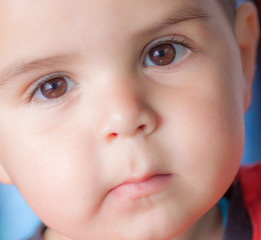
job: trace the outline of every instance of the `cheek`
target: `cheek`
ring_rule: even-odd
[[[98,175],[99,161],[92,161],[98,157],[93,153],[93,143],[85,138],[76,133],[68,132],[69,126],[65,124],[54,131],[43,131],[39,134],[34,132],[34,126],[30,124],[25,123],[22,118],[20,122],[15,121],[16,117],[9,115],[9,127],[2,131],[2,136],[0,143],[2,152],[1,157],[3,159],[5,167],[25,199],[40,218],[52,225],[59,226],[61,217],[67,220],[62,223],[69,226],[73,222],[77,222],[81,219],[88,219],[93,213],[97,207],[98,201],[100,197],[99,192],[99,180],[94,176]],[[84,142],[85,147],[77,144],[80,142]]]
[[[171,96],[167,101],[172,103],[172,105],[161,102],[162,127],[159,133],[162,138],[162,152],[171,160],[173,169],[185,182],[189,183],[189,191],[201,193],[205,195],[211,193],[208,189],[212,189],[216,185],[215,192],[210,194],[215,195],[216,201],[220,195],[224,193],[231,183],[238,169],[242,154],[244,142],[244,134],[243,113],[241,104],[238,100],[237,96],[233,94],[232,84],[231,85],[226,84],[225,78],[216,79],[201,75],[204,80],[198,86],[194,85],[191,89],[184,91],[178,91]],[[163,105],[167,107],[164,110]]]

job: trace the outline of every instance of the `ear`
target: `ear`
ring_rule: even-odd
[[[235,19],[235,32],[241,54],[242,67],[245,80],[244,93],[244,106],[245,112],[250,105],[252,97],[252,85],[254,77],[255,72],[256,60],[256,50],[259,37],[259,33],[260,31],[258,21],[258,17],[256,8],[254,4],[250,2],[245,2],[237,8]]]
[[[12,180],[11,179],[5,169],[0,162],[0,183],[7,184],[13,184]]]

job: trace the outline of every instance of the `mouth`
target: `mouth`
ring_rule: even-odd
[[[173,176],[172,174],[155,174],[151,176],[143,179],[132,180],[128,180],[118,185],[110,190],[108,194],[113,196],[117,198],[117,199],[122,198],[132,199],[132,200],[145,197],[148,196],[153,195],[163,190],[170,183]]]

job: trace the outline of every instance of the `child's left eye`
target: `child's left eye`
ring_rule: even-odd
[[[181,59],[187,54],[188,50],[189,49],[185,47],[181,44],[169,42],[162,43],[157,45],[151,48],[147,54],[144,61],[144,65],[145,67],[156,66],[165,66],[177,62]]]
[[[48,100],[60,98],[72,89],[76,87],[76,83],[64,76],[55,76],[51,77],[46,80],[40,81],[40,83],[37,83],[37,86],[31,98],[34,98],[42,100]]]

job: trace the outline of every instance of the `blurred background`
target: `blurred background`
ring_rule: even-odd
[[[22,240],[26,239],[33,234],[35,230],[40,223],[40,221],[37,217],[32,211],[14,186],[7,186],[0,184],[0,240]],[[261,73],[258,67],[253,87],[253,101],[251,106],[245,117],[246,125],[246,136],[245,149],[243,157],[242,163],[251,163],[261,159],[261,90]],[[258,66],[260,66],[260,61],[258,61]]]

